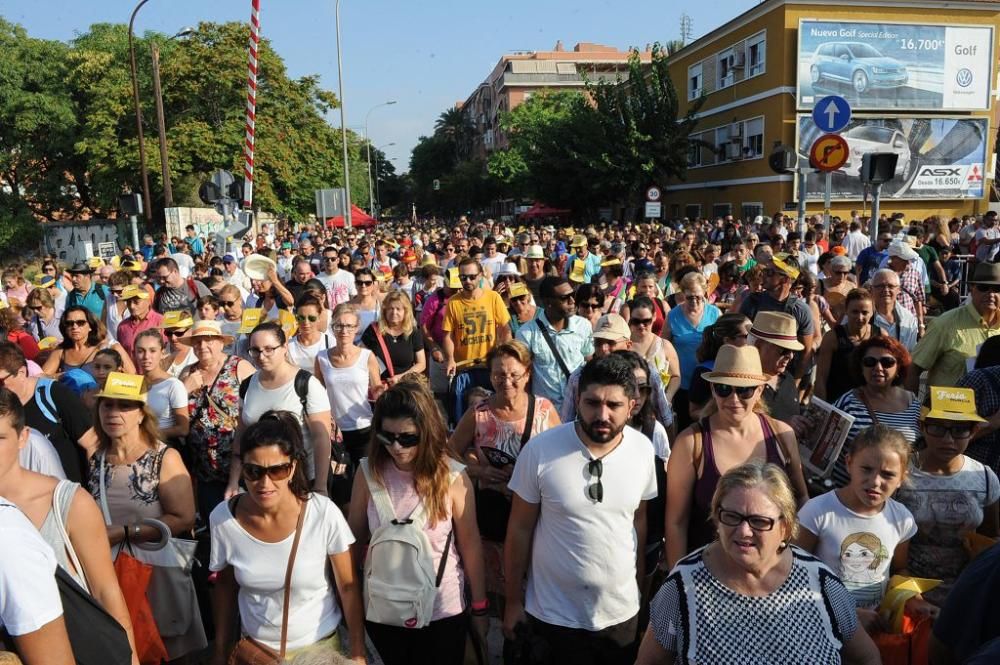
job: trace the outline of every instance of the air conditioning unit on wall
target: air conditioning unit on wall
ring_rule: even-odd
[[[745,65],[745,54],[742,52],[738,52],[729,55],[727,64],[730,68],[735,69],[742,69]]]

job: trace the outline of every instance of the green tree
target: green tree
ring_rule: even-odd
[[[639,204],[644,187],[652,183],[664,184],[673,180],[683,180],[686,176],[691,131],[696,127],[696,115],[704,100],[699,100],[690,105],[686,114],[679,118],[680,99],[669,73],[667,52],[658,44],[653,46],[651,62],[647,68],[642,65],[638,52],[633,50],[629,58],[627,79],[613,82],[601,81],[587,86],[594,99],[599,128],[593,148],[599,152],[599,158],[593,165],[601,175],[600,179],[609,196],[628,204]]]
[[[435,136],[441,137],[452,147],[457,162],[467,156],[467,150],[473,129],[463,109],[455,107],[442,112],[435,123]]]

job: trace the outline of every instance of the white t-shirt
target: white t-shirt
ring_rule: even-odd
[[[147,399],[149,407],[158,418],[158,425],[161,430],[176,426],[175,409],[188,408],[188,392],[183,383],[177,379],[172,377],[161,381],[149,388]]]
[[[994,226],[990,228],[982,228],[975,232],[975,238],[977,242],[976,257],[978,261],[992,261],[997,252],[1000,248],[1000,244],[985,244],[981,241],[985,239],[994,240],[1000,237],[1000,227]]]
[[[63,615],[61,601],[55,579],[55,572],[57,563],[53,550],[42,538],[39,532],[19,509],[4,498],[0,497],[0,540],[5,544],[0,549],[0,626],[13,636],[22,636],[36,631]]]
[[[28,444],[19,451],[19,465],[23,468],[38,473],[61,479],[66,478],[62,464],[57,452],[48,438],[40,432],[29,427]]]
[[[294,388],[294,379],[282,386],[274,389],[264,389],[259,382],[259,373],[254,373],[251,378],[249,386],[244,399],[241,399],[240,408],[241,418],[244,425],[250,425],[256,423],[264,413],[270,410],[285,410],[290,412],[300,424],[307,456],[307,477],[311,479],[315,477],[315,468],[312,443],[309,429],[304,426],[301,402]],[[330,411],[330,406],[324,386],[312,375],[309,380],[306,404],[307,414],[311,416]]]
[[[178,266],[178,271],[181,277],[185,279],[188,279],[194,267],[194,261],[191,256],[180,252],[170,255],[170,258],[174,259]]]
[[[312,346],[304,346],[297,337],[292,338],[288,343],[288,355],[292,363],[305,370],[313,373],[316,357],[319,353],[328,349],[336,347],[336,338],[330,333],[324,332]]]
[[[636,571],[637,536],[634,527],[634,516],[642,501],[653,499],[657,494],[654,464],[654,451],[648,439],[636,430],[626,427],[620,444],[602,459],[603,501],[598,503],[588,498],[587,487],[597,481],[588,474],[588,463],[594,458],[575,432],[575,423],[569,422],[537,435],[519,454],[509,488],[527,502],[542,505],[534,532],[525,603],[526,611],[544,622],[566,627],[597,631],[630,619],[639,612],[639,594],[635,579]]]
[[[489,271],[490,276],[495,276],[498,269],[506,260],[507,256],[502,253],[498,252],[495,256],[487,258],[485,256],[479,260],[483,268]]]
[[[327,289],[329,307],[331,310],[338,305],[347,302],[353,297],[357,295],[357,293],[354,275],[346,270],[340,269],[333,275],[324,272],[320,273],[317,277]]]
[[[892,499],[888,499],[881,512],[875,515],[867,516],[853,512],[843,504],[835,491],[830,491],[808,501],[800,510],[798,515],[801,526],[818,537],[815,555],[835,572],[854,597],[857,607],[874,609],[881,603],[890,575],[890,565],[896,546],[909,540],[917,533],[917,525],[911,512],[902,504]]]
[[[239,589],[238,606],[243,632],[275,650],[280,648],[281,619],[283,608],[284,578],[295,532],[280,542],[268,543],[255,538],[241,526],[229,510],[229,501],[218,503],[210,517],[211,541],[210,570],[216,572],[232,566]],[[333,592],[329,577],[325,573],[329,555],[344,553],[355,540],[342,513],[327,497],[312,493],[306,505],[302,532],[292,572],[287,641],[286,648],[292,651],[310,645],[332,633],[340,623],[342,614]],[[251,501],[251,497],[243,496],[240,501]]]
[[[665,427],[658,421],[654,421],[654,426],[653,435],[651,441],[654,451],[656,457],[664,461],[668,459],[671,451],[668,437]]]

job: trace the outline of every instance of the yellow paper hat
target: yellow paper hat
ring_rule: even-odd
[[[55,284],[56,280],[55,277],[39,272],[32,279],[33,286],[41,288],[42,287],[47,287]]]
[[[530,291],[524,283],[520,282],[513,282],[509,288],[509,296],[511,299],[530,295]]]
[[[39,350],[48,350],[55,347],[59,342],[57,338],[50,336],[40,339],[38,343]]]
[[[613,258],[601,262],[601,267],[608,267],[621,265],[621,260],[617,258]]]
[[[111,372],[108,376],[102,390],[95,397],[134,401],[144,403],[146,402],[146,395],[143,391],[143,377],[139,375],[128,374],[119,372]]]
[[[457,267],[453,267],[447,269],[447,279],[446,286],[453,289],[462,289],[460,278],[459,280],[459,272]]]
[[[246,334],[252,332],[255,327],[264,320],[264,310],[261,308],[249,308],[243,310],[241,325],[238,332],[242,334]]]
[[[164,315],[160,327],[164,329],[173,328],[188,328],[194,325],[194,320],[188,311],[184,310],[167,311]]]
[[[582,283],[585,281],[585,272],[586,266],[584,262],[580,260],[574,261],[573,267],[569,275],[569,280]]]
[[[421,264],[422,267],[431,266],[436,266],[437,262],[435,256],[429,252],[425,252]]]
[[[125,301],[134,298],[145,299],[149,299],[149,293],[145,287],[130,284],[124,288],[119,298],[120,300]]]
[[[295,335],[298,326],[294,315],[291,311],[280,309],[278,315],[278,322],[281,326],[287,337]]]
[[[720,279],[718,272],[714,272],[707,278],[707,283],[706,292],[710,294],[718,287]]]
[[[786,263],[775,255],[772,259],[773,266],[794,280],[799,277],[800,271],[797,269]]]
[[[99,268],[104,266],[104,260],[100,257],[91,257],[88,261],[88,265],[93,268]]]
[[[121,258],[116,255],[112,257],[109,262],[109,265],[117,269],[118,269],[121,263]]]
[[[921,407],[921,419],[936,419],[952,421],[975,422],[985,422],[987,421],[976,413],[975,392],[969,388],[945,387],[931,386],[929,389],[930,407]]]

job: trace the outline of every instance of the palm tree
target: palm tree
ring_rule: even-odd
[[[472,126],[462,108],[455,107],[442,112],[435,123],[435,135],[443,138],[452,145],[457,161],[467,152],[472,132]]]

